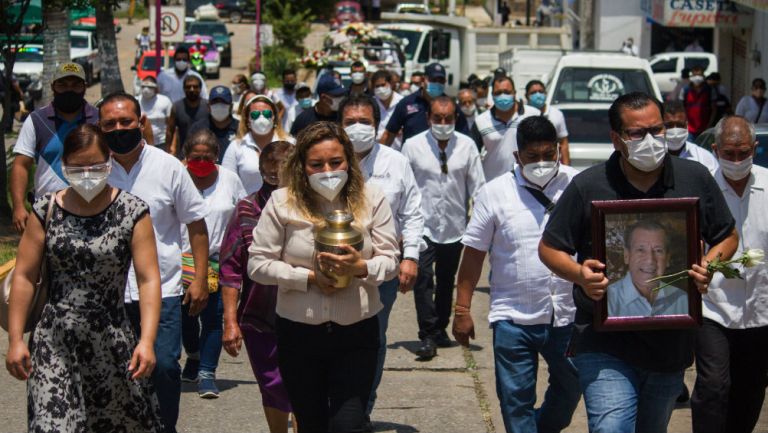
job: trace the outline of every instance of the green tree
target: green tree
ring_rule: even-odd
[[[69,17],[69,13],[68,9],[72,2],[60,0],[42,0],[43,18],[43,75],[42,79],[43,87],[42,105],[47,104],[53,97],[51,86],[53,75],[57,66],[71,61],[70,52]]]
[[[304,9],[300,11],[294,12],[290,2],[273,2],[264,10],[264,21],[273,26],[273,34],[276,40],[279,45],[297,53],[302,53],[303,49],[302,45],[305,37],[310,33],[310,22],[315,18],[309,9]]]

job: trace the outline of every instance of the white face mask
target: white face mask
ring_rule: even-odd
[[[339,110],[340,105],[344,98],[345,97],[341,96],[339,97],[332,97],[331,100],[330,109],[335,112]]]
[[[376,134],[374,126],[360,123],[355,123],[345,128],[345,131],[349,137],[356,153],[364,153],[371,149],[375,143]]]
[[[623,140],[627,147],[628,153],[627,159],[630,164],[639,170],[646,172],[650,172],[658,168],[662,163],[667,151],[666,140],[655,137],[648,132],[644,138],[639,140]]]
[[[558,173],[559,161],[540,161],[533,163],[529,163],[523,166],[522,171],[525,178],[532,183],[542,188]]]
[[[250,121],[251,130],[257,135],[261,135],[261,136],[269,134],[273,128],[273,123],[271,119],[268,119],[263,115],[258,118]]]
[[[474,116],[476,110],[476,106],[473,104],[474,105],[468,107],[463,105],[461,106],[461,110],[464,115],[469,117]]]
[[[668,149],[672,151],[677,151],[683,148],[687,140],[689,133],[687,128],[668,128],[666,131],[666,137]]]
[[[695,85],[699,85],[703,83],[705,81],[705,77],[700,75],[694,75],[689,77],[689,79],[691,83]]]
[[[143,98],[148,99],[155,97],[156,93],[156,89],[151,87],[141,87],[141,94]]]
[[[336,171],[317,173],[310,176],[308,178],[310,186],[314,191],[322,196],[329,201],[333,201],[338,195],[346,183],[348,178],[347,172],[343,170]]]
[[[107,184],[107,180],[111,170],[111,164],[108,163],[99,165],[107,168],[92,171],[81,168],[68,168],[64,165],[62,168],[64,176],[72,189],[86,201],[90,203],[97,195],[103,191]]]
[[[254,77],[252,80],[252,86],[254,90],[258,91],[262,91],[265,87],[266,83],[266,79],[262,77]]]
[[[216,121],[222,121],[228,118],[230,114],[230,105],[223,103],[218,103],[210,105],[210,109],[211,115]]]
[[[385,86],[376,87],[374,91],[375,95],[382,101],[388,100],[391,96],[393,92],[391,87],[388,85],[383,85]]]
[[[237,96],[241,95],[242,91],[243,91],[240,85],[232,85],[230,88],[232,94],[236,96]]]
[[[742,180],[750,174],[753,163],[753,157],[751,156],[744,160],[736,162],[719,158],[719,164],[724,176],[729,179],[735,181]]]
[[[188,61],[182,60],[178,60],[180,61],[175,61],[175,69],[180,72],[186,71],[189,65]]]
[[[409,89],[403,89],[405,90],[401,90],[398,92],[401,96],[405,97],[410,95],[411,94],[411,90]]]
[[[354,84],[360,84],[364,82],[365,78],[365,73],[361,72],[353,72],[355,73],[351,73],[351,79]]]
[[[455,124],[435,124],[431,126],[431,131],[434,137],[438,140],[442,141],[450,139],[455,129]]]
[[[416,84],[411,84],[410,91],[412,93],[410,94],[419,92],[421,89],[420,85]]]

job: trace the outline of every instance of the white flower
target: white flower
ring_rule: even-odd
[[[764,263],[765,254],[763,249],[749,249],[743,253],[745,258],[744,265],[746,267],[752,267]]]

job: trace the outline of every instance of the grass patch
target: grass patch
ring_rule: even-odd
[[[15,257],[18,245],[16,241],[11,242],[0,242],[0,265],[4,264]]]

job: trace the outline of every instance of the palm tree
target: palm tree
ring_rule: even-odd
[[[51,0],[43,0],[43,24],[45,27],[43,42],[44,42],[43,53],[43,95],[41,105],[47,104],[52,98],[52,91],[50,87],[55,69],[59,64],[71,62],[70,51],[69,20],[69,13],[67,8],[63,6],[61,1]]]
[[[99,43],[99,52],[102,66],[100,78],[102,97],[115,92],[124,90],[119,67],[115,30],[113,23],[114,18],[112,1],[93,1],[96,11],[96,32]]]

